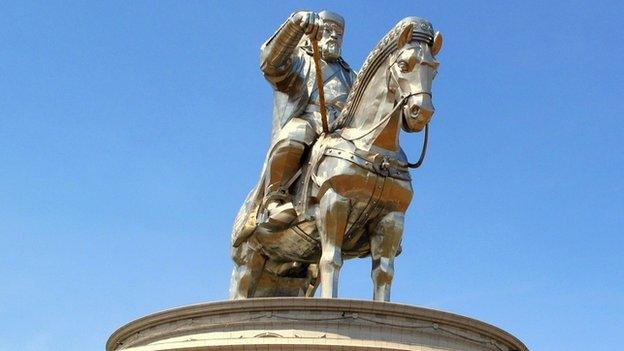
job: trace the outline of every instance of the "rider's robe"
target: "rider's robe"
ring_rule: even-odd
[[[259,180],[255,187],[250,191],[236,217],[231,235],[232,245],[236,248],[251,235],[257,224],[256,220],[264,194],[264,185],[267,161],[272,151],[279,139],[279,133],[289,120],[304,113],[311,102],[311,97],[317,94],[316,72],[311,50],[307,47],[303,46],[297,48],[295,53],[291,57],[291,70],[286,74],[280,77],[272,77],[265,75],[265,77],[274,88],[271,142]],[[342,58],[338,58],[336,65],[344,76],[349,88],[355,79],[356,75]],[[336,74],[323,72],[324,84],[335,78]],[[260,50],[264,50],[271,37]]]

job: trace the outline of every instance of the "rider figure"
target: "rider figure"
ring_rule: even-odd
[[[303,155],[322,133],[322,126],[316,77],[316,73],[310,41],[318,39],[328,123],[332,122],[339,114],[346,102],[348,93],[355,78],[355,74],[341,57],[341,48],[344,30],[344,19],[338,14],[324,10],[318,13],[301,11],[293,14],[261,48],[261,69],[265,77],[274,89],[272,142],[264,178],[264,195],[262,203],[268,215],[272,216],[286,210],[293,211],[292,198],[289,188],[294,181],[301,166]]]

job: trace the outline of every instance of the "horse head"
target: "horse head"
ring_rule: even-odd
[[[388,90],[394,92],[395,103],[402,104],[402,126],[405,131],[412,132],[421,131],[431,119],[435,111],[432,102],[431,86],[436,74],[439,63],[435,57],[440,51],[442,44],[442,36],[439,31],[432,34],[431,25],[427,22],[417,19],[405,27],[397,39],[397,50],[389,58],[388,73]]]

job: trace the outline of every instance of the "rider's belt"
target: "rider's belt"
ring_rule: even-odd
[[[367,157],[353,153],[354,152],[333,148],[326,148],[324,155],[325,155],[346,160],[363,168],[379,175],[407,181],[411,181],[407,165],[394,159],[389,158],[381,155],[371,155]]]

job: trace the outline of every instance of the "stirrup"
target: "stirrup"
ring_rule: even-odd
[[[274,190],[267,193],[264,197],[262,201],[263,206],[266,207],[269,203],[277,201],[284,203],[290,202],[291,198],[291,197],[286,187],[279,186]]]
[[[259,225],[270,231],[274,231],[281,230],[288,228],[294,222],[298,215],[292,203],[293,202],[287,202],[276,207],[270,211],[265,215],[264,219]]]

